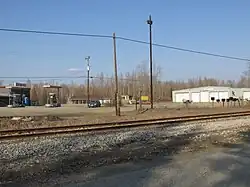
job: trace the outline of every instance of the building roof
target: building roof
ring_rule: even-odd
[[[184,93],[182,92],[193,92],[208,91],[224,91],[233,90],[237,91],[235,90],[240,91],[250,91],[250,88],[233,88],[229,87],[217,86],[208,86],[204,87],[200,87],[185,89],[180,90],[176,90],[172,91],[175,93],[176,92]]]
[[[109,100],[112,98],[104,98],[100,97],[90,96],[90,100]],[[87,100],[87,96],[81,96],[83,97],[79,96],[81,97],[71,97],[70,100]]]
[[[10,89],[31,89],[29,87],[15,86],[5,86],[5,88]]]
[[[191,92],[189,91],[193,92],[198,91],[196,92],[203,91],[226,91],[233,88],[229,87],[217,86],[206,86],[204,87],[200,87],[185,89],[179,90],[175,90],[172,92]]]
[[[0,87],[0,96],[9,96],[10,90],[4,87]]]
[[[43,88],[63,88],[61,86],[53,85],[46,84],[48,85],[43,85]]]

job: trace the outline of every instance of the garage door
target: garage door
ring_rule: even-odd
[[[189,100],[189,93],[176,93],[175,96],[175,102],[183,102],[183,99],[188,100]]]
[[[219,92],[219,97],[220,101],[221,99],[225,99],[229,98],[229,94],[228,91],[223,91],[225,92]]]
[[[209,102],[209,92],[207,91],[202,91],[200,94],[200,102]]]
[[[191,93],[191,100],[194,102],[200,102],[200,93],[198,92],[193,92],[195,93]]]
[[[214,97],[216,99],[214,100],[219,99],[219,95],[218,92],[210,92],[209,97],[210,102],[211,101],[211,97]]]
[[[243,94],[243,99],[247,99],[250,100],[250,91],[244,91]]]

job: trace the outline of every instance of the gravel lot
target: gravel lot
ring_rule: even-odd
[[[43,106],[36,107],[14,108],[0,107],[0,117],[7,116],[38,116],[51,115],[70,116],[75,115],[80,116],[86,114],[97,114],[101,115],[106,113],[115,113],[115,108],[113,107],[90,108],[88,108],[84,105],[68,105],[66,104],[61,107],[57,108],[46,108]],[[159,102],[161,103],[156,103],[155,102],[154,107],[158,109],[166,109],[166,108],[170,110],[183,109],[184,109],[185,112],[185,105],[181,103],[163,102]],[[207,109],[211,109],[211,103],[194,103],[189,106],[190,109],[197,109],[202,110]],[[121,108],[121,113],[125,113],[136,110],[135,109],[135,105],[127,105],[122,107]],[[229,109],[238,108],[237,105],[234,107],[226,107],[223,109],[222,105],[222,104],[215,103],[213,109],[216,110],[222,110],[220,109],[226,110]],[[143,105],[143,108],[150,108],[150,105]],[[249,107],[248,105],[244,105],[244,107]]]
[[[239,130],[243,131],[247,131],[250,120],[249,116],[238,119],[229,119],[226,121],[219,121],[182,124],[174,124],[170,127],[147,128],[138,130],[132,130],[126,129],[118,132],[93,134],[80,134],[72,136],[59,136],[53,137],[35,138],[23,140],[7,141],[1,142],[0,147],[0,182],[6,186],[43,186],[66,185],[75,181],[83,184],[96,179],[91,174],[91,168],[120,163],[126,163],[131,161],[148,160],[154,160],[155,157],[172,155],[178,152],[197,150],[208,148],[212,142],[217,144],[226,140],[226,143],[234,143],[242,140],[242,136],[238,136]],[[76,177],[81,174],[81,181]]]
[[[250,182],[249,176],[250,174],[249,170],[250,158],[249,156],[250,152],[250,144],[242,146],[239,146],[235,148],[226,149],[220,148],[213,148],[206,151],[195,153],[182,153],[181,155],[177,155],[173,157],[159,157],[150,162],[141,161],[139,162],[131,162],[107,166],[90,170],[83,174],[75,174],[70,176],[69,180],[61,180],[60,186],[69,187],[139,187],[143,186],[148,187],[222,187],[248,187]],[[70,179],[73,181],[69,182]]]
[[[12,108],[0,107],[0,116],[32,116],[51,115],[71,115],[75,114],[78,115],[84,113],[91,113],[89,114],[95,113],[100,114],[107,113],[111,113],[115,111],[114,107],[110,107],[92,108],[87,108],[86,106],[82,105],[74,105],[66,106],[68,105],[57,108],[46,108],[43,106],[36,107],[30,106],[32,107],[18,108]],[[129,111],[133,111],[135,108],[134,106],[126,106],[128,107],[123,107],[122,106],[121,111],[125,112]]]

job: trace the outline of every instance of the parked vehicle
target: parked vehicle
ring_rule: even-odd
[[[136,104],[137,101],[137,103],[138,105],[139,103],[140,102],[135,100],[134,98],[133,100],[129,100],[128,103],[132,105],[132,104]]]
[[[98,101],[91,101],[88,103],[88,107],[91,108],[101,107],[101,102],[97,100]]]

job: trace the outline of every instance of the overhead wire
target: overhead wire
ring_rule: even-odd
[[[33,30],[17,29],[0,28],[0,31],[11,32],[27,33],[40,34],[55,35],[70,36],[87,37],[104,38],[112,38],[112,36],[106,35],[90,34],[77,33],[61,32],[45,31]]]
[[[213,53],[199,51],[190,49],[186,49],[172,46],[164,45],[162,44],[152,43],[153,46],[162,47],[162,48],[166,48],[170,49],[175,50],[186,52],[194,53],[204,55],[216,57],[225,58],[233,60],[248,61],[250,61],[250,59],[237,57],[230,56],[217,54]],[[136,43],[146,44],[150,44],[149,42],[143,41],[132,39],[121,37],[117,37],[117,39],[124,40],[124,41],[128,41]]]
[[[49,77],[43,76],[2,76],[1,78],[0,76],[0,80],[2,79],[7,80],[5,79],[11,80],[18,79],[27,80],[25,81],[31,80],[31,81],[36,79],[37,80],[55,80],[70,79],[68,80],[73,79],[80,79],[84,78],[87,79],[88,77],[86,76],[47,76]],[[88,78],[93,79],[101,79],[108,80],[106,79],[113,80],[115,79],[112,77],[93,76],[91,76]],[[131,81],[138,81],[140,80],[134,79],[125,78],[121,78],[118,80]]]
[[[58,35],[70,36],[85,37],[104,38],[113,38],[113,36],[107,35],[92,34],[76,33],[62,32],[46,31],[32,30],[20,29],[0,28],[0,31],[7,32],[11,32],[28,33],[39,34]],[[198,54],[203,55],[216,57],[229,59],[234,60],[242,61],[246,61],[250,62],[250,59],[232,56],[224,55],[213,53],[201,51],[190,49],[183,48],[177,47],[161,44],[154,43],[151,45],[158,47],[164,48],[186,52]],[[116,36],[116,39],[126,41],[143,44],[149,44],[149,42],[134,39],[118,36]]]

